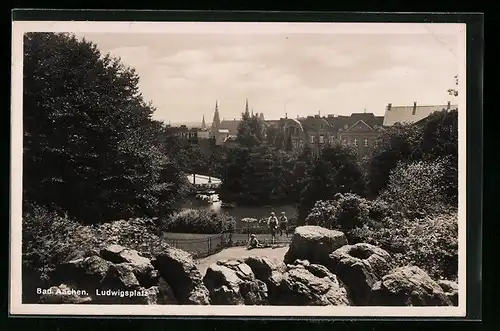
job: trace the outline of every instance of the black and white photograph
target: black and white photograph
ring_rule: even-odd
[[[102,22],[67,22],[13,22],[12,120],[11,313],[36,314],[138,315],[365,316],[465,316],[465,152],[465,24],[449,23]]]

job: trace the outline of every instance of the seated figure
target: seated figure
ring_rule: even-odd
[[[256,234],[252,234],[249,240],[247,245],[247,249],[250,249],[262,247],[262,246],[259,242],[255,235]]]

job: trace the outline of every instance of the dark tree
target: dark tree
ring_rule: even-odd
[[[444,110],[430,115],[423,123],[423,131],[420,145],[420,149],[422,154],[422,158],[427,161],[433,161],[439,158],[446,158],[446,171],[441,184],[445,189],[445,193],[449,200],[449,204],[458,205],[458,110],[452,110],[448,112]]]
[[[369,190],[372,196],[376,196],[387,186],[390,173],[400,161],[433,161],[439,158],[446,158],[449,166],[446,176],[447,182],[443,184],[447,189],[450,201],[455,201],[458,193],[458,110],[447,111],[443,110],[434,113],[419,122],[405,125],[397,125],[389,128],[378,138],[378,147],[371,153],[368,165],[368,180]]]
[[[362,170],[358,162],[356,152],[347,146],[337,143],[338,144],[328,145],[322,149],[320,157],[315,159],[307,172],[306,177],[300,197],[300,201],[298,210],[299,216],[299,223],[302,224],[317,201],[322,200],[331,200],[336,193],[354,193],[363,196],[366,189]],[[305,152],[303,157],[308,156]]]
[[[376,142],[378,147],[371,152],[368,163],[368,182],[369,192],[372,197],[378,195],[380,191],[386,187],[389,179],[390,171],[395,168],[399,161],[405,160],[420,159],[419,142],[421,135],[421,127],[417,125],[409,124],[403,125],[396,125],[388,128],[378,137]]]
[[[246,112],[242,114],[242,119],[238,127],[237,138],[238,142],[243,146],[248,147],[252,147],[259,146],[265,143],[265,131],[264,124],[260,118],[255,115],[251,115]]]
[[[24,200],[34,202],[69,215],[80,220],[91,223],[125,217],[169,213],[183,183],[183,179],[176,167],[162,152],[160,147],[162,124],[151,119],[155,109],[144,101],[138,89],[139,78],[134,69],[126,67],[117,59],[101,54],[96,45],[68,34],[40,33],[27,33],[24,37],[24,178],[23,182]]]

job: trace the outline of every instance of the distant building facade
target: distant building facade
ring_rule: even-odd
[[[332,124],[336,127],[337,139],[342,142],[353,147],[357,150],[359,155],[363,156],[365,155],[376,146],[377,137],[383,132],[383,124],[384,116],[376,116],[372,113],[354,113],[349,116],[340,116],[332,119]]]
[[[354,113],[349,116],[336,116],[332,115],[324,116],[317,115],[313,116],[301,117],[295,119],[286,117],[280,119],[279,127],[283,130],[285,137],[285,141],[290,141],[293,151],[300,151],[307,145],[314,154],[318,154],[321,148],[326,144],[338,141],[354,147],[360,155],[365,155],[370,149],[374,147],[376,139],[383,129],[383,116],[376,116],[372,113]]]
[[[397,106],[387,105],[384,116],[377,116],[372,113],[361,112],[352,114],[348,116],[343,115],[311,116],[292,118],[285,117],[278,120],[266,120],[263,113],[255,114],[264,124],[264,128],[274,127],[283,132],[286,146],[295,151],[301,151],[307,145],[314,154],[318,154],[323,146],[328,143],[340,142],[355,148],[360,156],[366,155],[369,151],[375,147],[378,136],[384,131],[384,127],[392,126],[398,123],[415,123],[420,121],[436,111],[458,109],[457,105],[453,105],[449,102],[445,105],[420,106],[415,102],[413,106]],[[207,128],[204,115],[202,119],[201,128],[189,128],[184,125],[177,127],[167,128],[170,132],[185,140],[205,146],[211,146],[236,145],[238,129],[241,119],[225,120],[220,119],[218,102],[216,101],[212,124]],[[245,106],[245,113],[250,116],[247,98]]]

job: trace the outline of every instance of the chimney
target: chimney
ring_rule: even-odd
[[[387,108],[388,111],[390,111],[392,106],[392,104],[390,103],[388,103]]]
[[[417,102],[414,102],[412,115],[415,115],[417,106]]]
[[[287,117],[287,113],[285,113],[285,120]]]
[[[449,111],[451,107],[451,103],[449,100],[447,103],[447,111]]]

